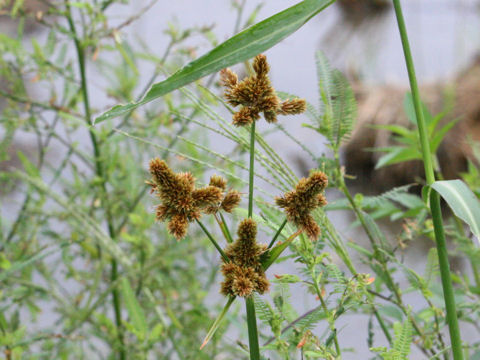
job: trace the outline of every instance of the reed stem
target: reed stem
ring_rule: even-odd
[[[444,231],[442,215],[440,204],[440,197],[438,193],[432,190],[430,196],[430,206],[433,222],[440,268],[441,280],[443,289],[446,312],[446,318],[449,330],[454,360],[463,360],[461,339],[457,316],[449,263]],[[421,103],[417,81],[405,23],[400,2],[400,0],[393,0],[396,15],[408,73],[417,123],[421,146],[422,156],[424,163],[427,185],[432,185],[435,181],[435,177],[426,124],[422,110]]]
[[[253,297],[251,296],[245,298],[247,318],[248,332],[249,340],[250,360],[260,360],[260,356],[258,334],[256,320],[255,307]],[[248,217],[251,218],[253,214],[253,201],[254,179],[255,144],[255,119],[251,126],[250,149],[249,183]]]

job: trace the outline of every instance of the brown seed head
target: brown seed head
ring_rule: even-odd
[[[260,257],[266,249],[265,245],[258,244],[256,241],[257,227],[256,223],[251,219],[245,219],[239,224],[238,231],[238,238],[233,244],[229,244],[225,250],[226,254],[231,261],[222,265],[222,272],[225,278],[221,286],[221,293],[225,295],[229,295],[246,297],[255,291],[262,294],[269,290],[269,283],[266,277],[260,262]]]
[[[305,101],[300,99],[289,100],[281,102],[276,93],[268,77],[269,67],[265,55],[257,55],[253,62],[253,67],[255,74],[246,78],[239,82],[237,76],[229,69],[222,70],[220,74],[222,82],[226,89],[225,94],[228,103],[235,107],[241,105],[240,110],[233,115],[233,124],[236,126],[247,126],[259,119],[262,112],[267,122],[274,123],[277,121],[277,115],[297,114],[305,111],[306,105]]]
[[[195,188],[195,179],[192,174],[188,172],[182,173],[174,173],[168,166],[165,161],[156,158],[150,161],[150,172],[152,176],[152,181],[148,182],[152,187],[152,190],[156,193],[161,202],[157,207],[156,212],[156,218],[160,221],[168,221],[168,231],[178,239],[183,238],[186,234],[188,227],[188,223],[196,220],[201,217],[201,212],[205,212],[207,208],[214,207],[218,208],[223,200],[223,190],[215,186],[208,186],[198,189]]]
[[[209,184],[210,186],[214,186],[221,189],[221,190],[225,190],[226,188],[227,183],[226,179],[221,176],[217,175],[212,175],[214,176],[211,176]]]
[[[230,213],[239,205],[241,200],[241,193],[235,190],[230,190],[226,195],[221,204],[221,208],[226,212]]]
[[[314,210],[319,207],[326,205],[327,201],[321,193],[326,187],[328,183],[328,179],[324,173],[320,171],[315,171],[307,178],[302,178],[297,184],[294,190],[287,192],[281,197],[274,198],[278,207],[284,208],[288,221],[293,223],[302,230],[313,240],[317,239],[320,234],[320,229],[318,225],[310,214]]]
[[[290,115],[299,114],[305,112],[306,108],[306,101],[303,99],[294,99],[290,100],[286,100],[281,103],[279,113],[283,115],[292,114]]]
[[[234,114],[233,119],[233,125],[238,126],[245,126],[249,125],[254,121],[259,118],[259,116],[258,112],[248,107],[242,107],[239,111]]]
[[[208,186],[203,188],[195,190],[191,193],[196,207],[202,207],[218,203],[222,200],[222,196],[223,194],[221,189],[215,186]]]
[[[220,74],[220,78],[223,86],[227,88],[232,88],[237,85],[238,81],[238,76],[230,69],[229,68],[221,70]]]
[[[265,77],[267,76],[270,69],[269,65],[267,62],[266,56],[262,54],[258,54],[254,59],[253,64],[253,68],[256,74],[256,77],[260,79]]]
[[[178,240],[181,240],[186,235],[188,227],[188,221],[186,217],[187,216],[183,216],[180,214],[176,215],[174,215],[171,219],[168,224],[168,229],[171,234]]]
[[[264,273],[263,272],[258,274],[255,280],[255,287],[256,291],[260,294],[263,294],[269,291],[269,286],[270,284]]]

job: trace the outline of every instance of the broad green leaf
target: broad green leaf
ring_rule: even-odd
[[[431,187],[438,192],[454,212],[456,216],[460,218],[468,224],[473,234],[480,240],[480,203],[474,194],[462,180],[449,180],[447,181],[437,181],[432,184]]]
[[[147,338],[148,327],[146,319],[145,314],[141,306],[137,300],[134,292],[127,278],[121,278],[121,288],[127,311],[131,322],[138,333],[137,335],[141,341]]]
[[[121,115],[179,88],[212,73],[232,65],[245,61],[262,52],[267,50],[297,30],[315,15],[334,2],[334,0],[305,0],[250,27],[227,40],[206,54],[188,64],[165,80],[153,85],[142,100],[124,105],[117,105],[96,119],[96,123]]]

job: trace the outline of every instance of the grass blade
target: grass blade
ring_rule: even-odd
[[[138,334],[139,339],[143,340],[147,337],[148,327],[146,319],[145,314],[136,297],[127,278],[121,278],[121,288],[122,292],[125,302],[125,306],[127,310],[130,320]]]
[[[210,328],[200,348],[200,350],[204,348],[209,341],[211,339],[218,328],[219,327],[222,320],[227,313],[231,305],[235,299],[235,297],[229,297],[228,301],[224,307],[222,311],[216,319]]]

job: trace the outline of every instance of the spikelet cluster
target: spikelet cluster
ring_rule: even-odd
[[[168,221],[168,231],[178,240],[184,238],[187,232],[189,222],[199,219],[207,207],[216,206],[223,200],[223,191],[219,187],[210,185],[202,188],[195,188],[195,179],[192,174],[188,172],[182,173],[174,173],[168,166],[165,161],[155,158],[151,160],[149,165],[152,181],[148,182],[152,187],[152,191],[155,191],[161,202],[156,209],[156,218],[160,221]]]
[[[260,257],[266,250],[266,246],[257,243],[256,239],[257,231],[257,226],[254,220],[250,219],[245,219],[239,225],[237,233],[238,239],[226,248],[225,252],[230,261],[222,264],[222,272],[225,279],[221,285],[221,293],[226,296],[232,296],[249,297],[254,291],[262,294],[269,290],[269,283],[264,272],[260,261]]]
[[[277,205],[285,210],[287,220],[296,225],[301,230],[305,232],[312,240],[316,240],[320,234],[320,228],[310,213],[318,207],[325,206],[327,203],[326,199],[322,193],[328,184],[327,176],[322,171],[313,171],[308,178],[303,178],[299,181],[294,190],[287,192],[281,197],[276,197],[275,201]]]
[[[247,126],[260,118],[260,113],[263,113],[265,120],[270,123],[275,123],[278,115],[298,114],[304,112],[306,108],[306,103],[304,99],[297,99],[287,100],[282,102],[277,96],[268,76],[269,68],[265,55],[257,55],[253,62],[254,75],[250,76],[239,82],[236,74],[230,69],[223,69],[220,74],[222,84],[225,86],[225,96],[228,103],[235,107],[241,104],[241,108],[233,115],[233,124],[237,126]]]
[[[215,205],[213,205],[206,207],[205,212],[209,214],[214,214],[221,210],[230,213],[238,206],[241,200],[241,196],[240,192],[231,189],[228,191],[226,191],[227,187],[227,181],[222,177],[217,175],[213,175],[210,179],[209,186],[213,186],[219,188],[222,192],[223,196],[220,202]]]

